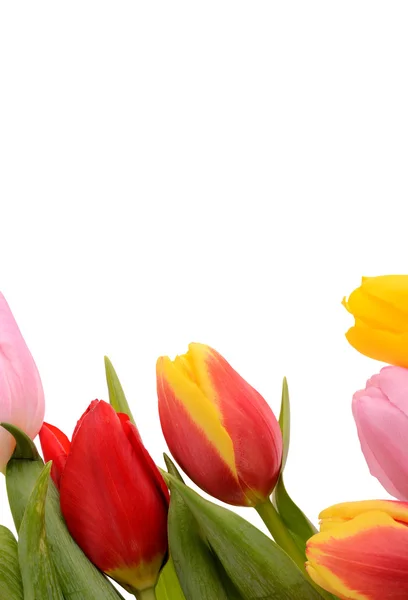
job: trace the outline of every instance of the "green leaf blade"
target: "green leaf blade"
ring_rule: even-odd
[[[179,582],[172,557],[171,556],[161,572],[158,583],[155,589],[156,597],[157,600],[186,600]]]
[[[106,378],[108,389],[110,403],[116,412],[124,413],[128,415],[131,421],[135,426],[135,422],[128,403],[121,384],[117,374],[109,358],[106,356],[104,357]]]
[[[24,600],[65,600],[59,584],[54,566],[50,556],[45,526],[45,505],[51,466],[49,461],[40,474],[28,501],[19,532],[18,554],[24,589]]]
[[[290,558],[269,538],[256,528],[235,513],[201,498],[198,494],[169,475],[172,493],[176,490],[189,509],[197,524],[200,532],[205,538],[212,551],[216,554],[227,576],[244,600],[253,600],[278,598],[282,600],[320,600],[321,596],[305,578]],[[186,599],[191,599],[186,593]]]
[[[10,600],[24,600],[23,587],[18,557],[18,545],[14,536],[10,530],[5,527],[0,525],[0,598]]]

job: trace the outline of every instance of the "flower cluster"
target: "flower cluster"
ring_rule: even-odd
[[[224,504],[256,509],[274,540],[234,512],[203,497],[185,483],[174,462],[165,454],[166,471],[156,466],[144,445],[117,375],[108,358],[105,362],[109,401],[93,400],[79,419],[70,439],[57,427],[44,421],[44,394],[37,368],[4,297],[0,294],[0,466],[5,475],[10,506],[18,536],[0,525],[0,597],[9,600],[92,600],[118,600],[122,597],[111,580],[141,600],[252,600],[256,599],[309,600],[342,598],[360,600],[403,600],[408,594],[408,394],[408,275],[365,278],[344,304],[356,323],[346,334],[349,342],[364,355],[389,363],[353,396],[352,408],[361,447],[371,472],[395,500],[371,500],[338,504],[320,512],[320,533],[291,498],[284,484],[284,471],[289,449],[290,417],[288,385],[284,379],[279,421],[266,401],[217,351],[203,344],[191,343],[186,354],[174,358],[160,357],[157,362],[157,396],[161,428],[173,459],[197,487]],[[38,433],[43,459],[33,442]]]

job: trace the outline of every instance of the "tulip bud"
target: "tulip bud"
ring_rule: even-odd
[[[406,525],[408,517],[408,505],[402,503],[389,501],[365,501],[337,505],[322,512],[320,516],[322,520],[322,531],[309,539],[306,550],[307,558],[306,569],[311,578],[324,589],[342,599],[367,600],[401,600],[408,597],[408,529]]]
[[[279,425],[272,411],[262,396],[237,373],[218,352],[205,345],[193,343],[186,354],[178,357],[173,361],[166,357],[159,358],[157,365],[157,385],[160,419],[164,435],[169,448],[175,459],[191,479],[206,492],[227,503],[244,506],[254,506],[265,501],[271,493],[278,479],[282,457],[282,438]]]
[[[43,389],[37,367],[6,301],[4,297],[0,292],[0,421],[12,424],[20,428],[32,439],[36,437],[42,425],[45,410]],[[4,472],[6,465],[12,454],[15,446],[15,441],[12,435],[1,427],[0,432],[0,471]]]
[[[360,287],[353,291],[348,300],[344,299],[343,303],[346,308],[355,318],[355,325],[349,329],[346,335],[348,341],[353,347],[366,356],[391,364],[408,368],[408,275],[387,275],[383,276],[363,278]]]
[[[389,366],[382,369],[379,374],[375,375],[369,379],[364,390],[356,392],[353,397],[353,413],[363,453],[372,475],[377,478],[389,494],[401,500],[408,500],[408,446],[406,441],[408,437],[408,370],[398,367]]]
[[[44,423],[40,438],[45,460],[55,460],[52,476],[60,490],[61,509],[71,535],[87,556],[96,566],[130,591],[135,592],[154,587],[167,553],[167,527],[168,491],[160,474],[143,445],[137,430],[126,415],[116,413],[110,405],[102,401],[94,401],[78,422],[71,441],[56,428]]]

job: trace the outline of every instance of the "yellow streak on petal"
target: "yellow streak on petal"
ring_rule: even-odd
[[[217,397],[217,393],[213,386],[207,367],[208,360],[214,355],[214,351],[209,346],[198,343],[189,343],[188,351],[184,356],[188,361],[195,376],[196,382],[203,393],[218,409]],[[222,416],[218,410],[221,420]]]
[[[310,562],[306,562],[306,571],[314,582],[319,586],[343,600],[353,599],[354,600],[370,600],[368,596],[359,593],[349,589],[344,584],[341,579],[334,575],[328,568]]]
[[[365,501],[361,501],[341,503],[332,506],[322,511],[319,516],[321,523],[321,531],[326,531],[369,511],[380,511],[387,514],[396,521],[408,523],[408,503],[386,500],[369,500]]]
[[[384,512],[373,510],[361,514],[350,520],[345,522],[342,526],[335,527],[331,530],[318,533],[309,539],[307,547],[307,555],[310,561],[309,554],[324,553],[324,546],[326,542],[343,539],[354,536],[362,532],[373,528],[390,527],[406,530],[406,526],[397,522],[390,516]]]
[[[235,458],[233,446],[230,436],[222,424],[220,411],[216,403],[205,395],[199,385],[202,375],[196,367],[196,363],[192,362],[188,354],[178,357],[172,362],[169,357],[162,357],[157,364],[158,377],[163,377],[172,389],[176,397],[182,404],[194,423],[201,429],[208,440],[215,448],[222,459],[227,465],[236,479],[238,479],[235,463]]]

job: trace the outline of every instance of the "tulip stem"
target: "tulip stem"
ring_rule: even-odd
[[[269,499],[265,502],[256,506],[256,509],[261,518],[272,535],[275,541],[292,559],[301,570],[305,573],[305,556],[300,551],[289,532],[285,526],[278,512],[270,500]]]
[[[276,543],[288,554],[305,576],[313,587],[317,590],[322,597],[328,599],[333,599],[333,595],[328,593],[312,581],[308,575],[305,568],[305,556],[298,547],[283,522],[278,512],[269,498],[265,503],[260,504],[255,507],[258,513],[273,537]]]
[[[154,588],[151,588],[136,592],[136,596],[137,600],[156,600],[156,596]]]

